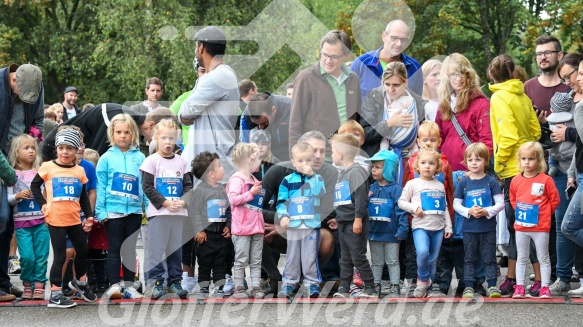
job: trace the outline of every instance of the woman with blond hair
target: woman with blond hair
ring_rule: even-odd
[[[382,76],[383,85],[370,91],[363,101],[360,123],[365,132],[365,140],[362,148],[370,156],[383,149],[391,149],[401,158],[409,158],[416,141],[418,124],[425,119],[425,101],[414,93],[408,91],[408,80],[407,71],[404,64],[400,62],[390,62],[386,67]],[[401,181],[402,168],[397,180]]]
[[[436,116],[439,104],[438,88],[440,83],[440,73],[442,66],[442,62],[438,60],[432,59],[426,62],[422,65],[423,81],[423,91],[422,98],[427,101],[425,108],[425,118],[428,120],[435,121]]]
[[[479,77],[468,59],[461,54],[453,53],[444,60],[440,74],[440,84],[438,90],[438,95],[441,100],[435,122],[439,125],[442,142],[440,149],[447,157],[453,171],[468,170],[462,163],[464,151],[469,144],[476,142],[483,142],[492,154],[492,135],[490,127],[490,103],[481,90]]]

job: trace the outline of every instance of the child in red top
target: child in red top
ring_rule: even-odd
[[[514,227],[516,231],[517,258],[516,271],[517,282],[514,293],[513,298],[524,298],[525,294],[524,283],[524,277],[530,249],[530,239],[535,242],[537,256],[540,263],[542,278],[539,298],[551,298],[551,293],[548,287],[550,283],[551,267],[548,249],[551,216],[560,203],[559,194],[552,178],[544,173],[546,165],[542,146],[537,142],[528,142],[519,147],[518,156],[522,174],[515,176],[510,185],[510,201],[516,213]]]

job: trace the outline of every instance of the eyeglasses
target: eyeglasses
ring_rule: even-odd
[[[454,73],[448,74],[448,76],[449,78],[454,80],[458,78],[460,78],[466,75],[464,74],[466,73],[456,72],[458,73]]]
[[[566,82],[566,81],[570,80],[571,75],[577,71],[579,69],[575,68],[573,71],[566,75],[562,78],[560,79],[561,83],[565,84]]]
[[[550,56],[554,53],[558,53],[561,51],[546,50],[548,51],[540,52],[536,52],[536,58],[540,58],[545,57],[545,58]]]
[[[389,35],[390,38],[392,42],[402,41],[400,42],[403,44],[408,44],[410,40],[408,39],[410,38],[400,38],[396,36],[393,36]]]
[[[330,55],[323,53],[321,53],[321,58],[324,60],[330,59],[333,62],[335,62],[341,59],[344,55]]]

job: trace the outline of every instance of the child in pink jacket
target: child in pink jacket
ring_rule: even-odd
[[[262,188],[261,183],[252,174],[257,171],[261,163],[257,144],[239,143],[232,152],[232,162],[239,169],[229,180],[226,188],[231,207],[232,218],[231,227],[232,239],[235,250],[234,273],[235,289],[233,297],[238,298],[249,298],[244,285],[244,274],[246,266],[250,265],[251,279],[251,286],[250,295],[256,299],[264,298],[264,293],[260,285],[261,266],[264,232],[264,220],[261,212],[263,205],[265,191]]]

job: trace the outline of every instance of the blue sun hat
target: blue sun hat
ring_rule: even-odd
[[[385,161],[382,174],[384,179],[389,182],[396,182],[399,165],[399,159],[397,155],[393,151],[385,150],[381,150],[369,159],[365,160],[366,163],[377,161]]]

